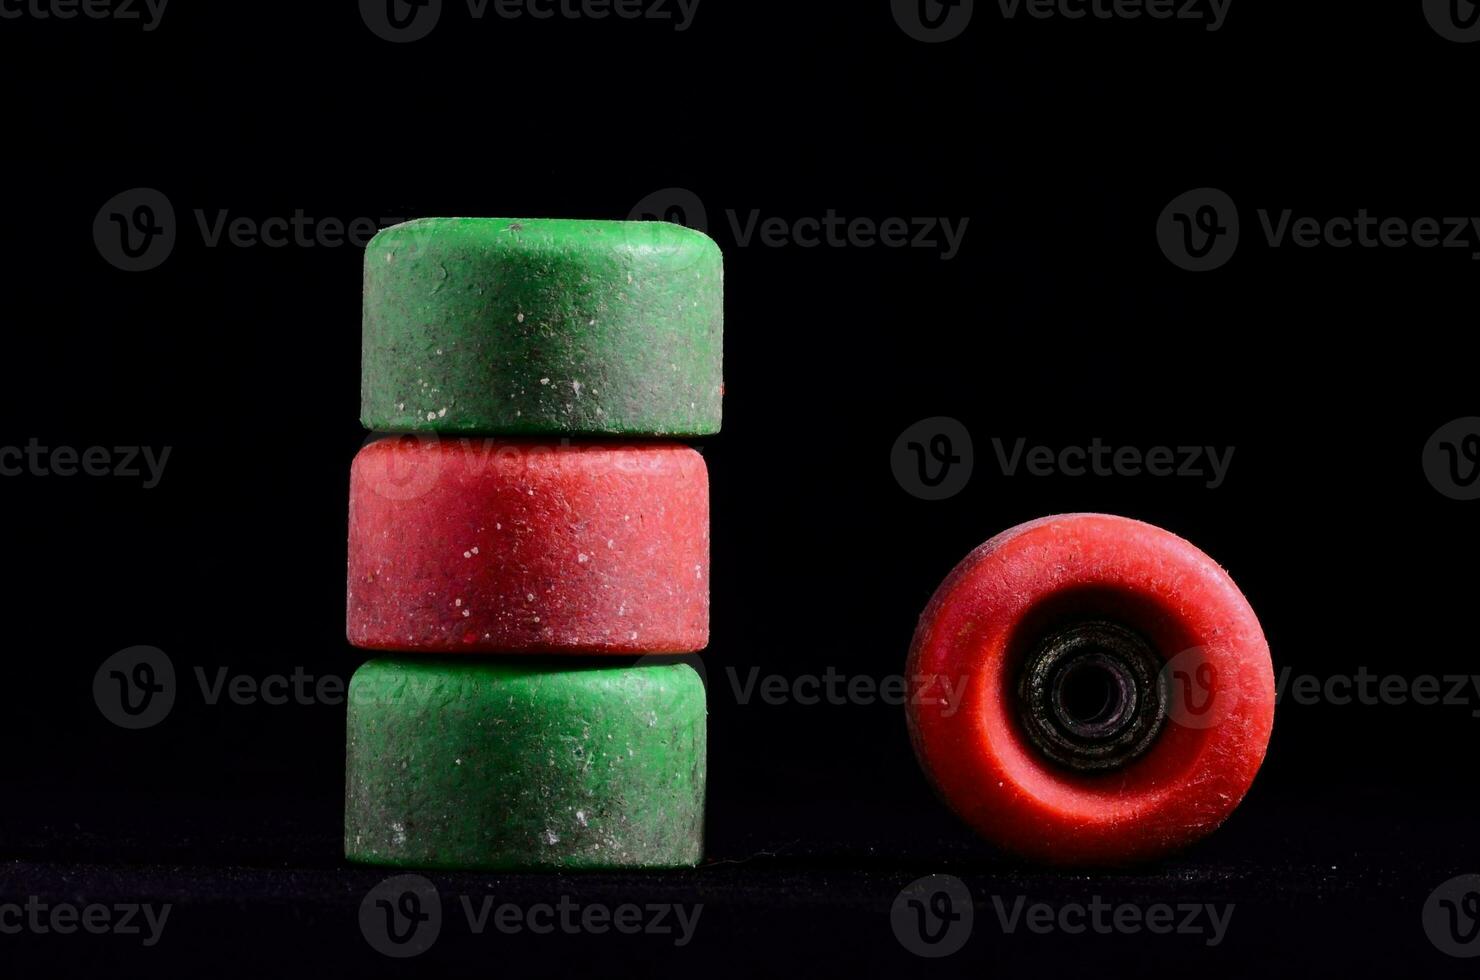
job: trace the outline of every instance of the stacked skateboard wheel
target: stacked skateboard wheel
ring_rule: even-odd
[[[389,228],[368,245],[365,270],[362,423],[382,437],[362,448],[351,469],[347,636],[358,647],[392,654],[365,664],[351,680],[348,723],[345,847],[349,860],[388,866],[504,870],[694,866],[702,857],[706,732],[705,687],[691,666],[644,658],[697,652],[707,645],[709,626],[709,512],[707,470],[700,454],[674,440],[718,432],[722,389],[722,258],[707,236],[669,223],[430,218]]]

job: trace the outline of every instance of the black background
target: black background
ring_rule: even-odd
[[[1268,248],[1256,212],[1415,217],[1477,214],[1469,103],[1480,48],[1442,40],[1417,4],[1233,4],[1222,31],[1180,22],[1006,19],[988,2],[956,41],[926,45],[906,36],[884,2],[703,2],[689,31],[624,20],[472,21],[455,1],[429,39],[397,46],[374,36],[351,4],[172,4],[156,32],[111,21],[0,20],[7,176],[0,445],[174,447],[159,488],[124,479],[0,478],[7,577],[1,898],[176,903],[158,947],[117,936],[0,936],[0,961],[164,974],[339,969],[360,973],[793,972],[1195,969],[1209,975],[1330,971],[1352,962],[1426,974],[1462,969],[1426,940],[1419,912],[1435,885],[1480,866],[1472,813],[1476,706],[1281,705],[1266,767],[1222,831],[1180,856],[1131,872],[1078,875],[1023,867],[977,840],[936,802],[913,760],[898,706],[739,704],[727,672],[898,674],[920,609],[954,562],[995,532],[1042,514],[1091,509],[1142,518],[1188,537],[1230,570],[1263,620],[1278,672],[1444,674],[1471,669],[1475,505],[1446,499],[1424,478],[1422,448],[1438,426],[1477,411],[1470,250]],[[697,938],[683,950],[658,937],[469,937],[454,927],[420,960],[399,964],[371,952],[355,924],[360,897],[384,875],[342,864],[343,707],[204,705],[192,670],[347,677],[364,658],[343,641],[347,466],[366,436],[358,425],[359,248],[206,246],[194,215],[393,219],[440,214],[625,218],[641,198],[677,186],[700,197],[727,262],[725,433],[705,443],[714,503],[709,864],[691,875],[435,876],[443,895],[705,902]],[[1054,900],[1235,902],[1237,911],[1221,948],[1190,937],[1002,935],[989,895]],[[1228,480],[1003,476],[990,440],[1236,447]],[[916,249],[739,246],[727,214],[971,219],[958,257]],[[174,713],[154,730],[125,733],[102,718],[90,695],[94,670],[112,652],[142,643],[166,650],[183,680]],[[888,907],[902,885],[932,872],[961,876],[977,898],[976,934],[953,959],[917,960],[894,940]],[[907,495],[890,473],[890,446],[907,426],[932,415],[960,419],[976,441],[976,473],[962,494],[935,504]],[[1157,247],[1156,218],[1176,195],[1217,186],[1241,205],[1243,241],[1228,266],[1204,275],[1178,270]],[[159,269],[125,274],[100,257],[91,224],[106,200],[136,186],[158,188],[174,203],[180,240]]]

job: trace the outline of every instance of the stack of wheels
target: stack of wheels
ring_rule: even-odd
[[[349,696],[345,850],[352,861],[396,867],[505,870],[692,867],[702,858],[706,751],[706,689],[686,663],[644,662],[647,656],[691,654],[707,646],[709,625],[709,511],[707,470],[700,454],[673,440],[715,434],[721,425],[722,258],[710,238],[670,223],[430,218],[387,229],[369,243],[365,270],[362,422],[379,435],[356,456],[351,474],[347,637],[356,647],[389,653],[355,673]]]

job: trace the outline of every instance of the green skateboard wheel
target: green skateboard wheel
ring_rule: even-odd
[[[696,671],[684,664],[612,668],[553,666],[535,661],[451,662],[418,658],[373,660],[360,668],[351,681],[348,717],[345,854],[352,861],[382,866],[477,870],[661,868],[693,867],[702,858],[706,752],[706,691]]]
[[[703,436],[720,430],[722,375],[722,253],[704,234],[664,222],[436,218],[413,221],[383,230],[369,243],[365,257],[361,422],[373,431],[522,435]]]

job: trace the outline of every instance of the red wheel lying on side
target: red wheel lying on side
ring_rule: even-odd
[[[1241,802],[1263,760],[1273,724],[1274,680],[1267,644],[1253,610],[1228,575],[1209,557],[1179,536],[1140,522],[1107,515],[1077,514],[1038,519],[1004,532],[975,550],[944,580],[921,617],[908,661],[910,733],[924,770],[953,810],[987,839],[1027,857],[1060,864],[1111,864],[1151,858],[1190,843],[1215,830]]]

